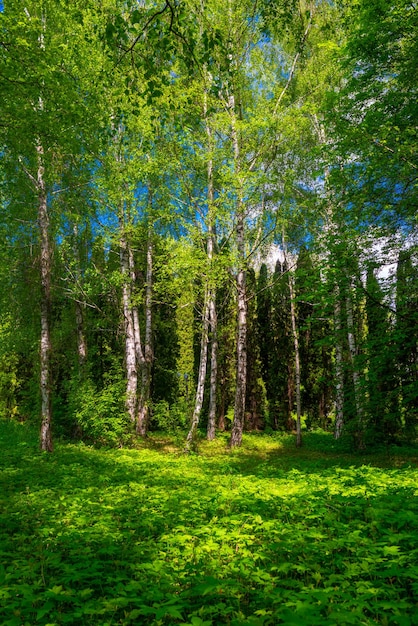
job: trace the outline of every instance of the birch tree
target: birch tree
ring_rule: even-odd
[[[2,23],[4,39],[2,43],[0,64],[3,77],[2,90],[5,124],[1,130],[3,148],[2,157],[22,171],[26,177],[29,191],[27,200],[36,204],[36,218],[38,230],[39,260],[40,328],[41,450],[52,451],[51,374],[50,368],[51,348],[51,321],[50,314],[52,294],[51,275],[53,261],[52,256],[54,226],[51,222],[51,205],[53,194],[60,182],[60,168],[65,160],[80,149],[80,137],[87,128],[83,114],[85,104],[83,91],[87,85],[83,62],[76,69],[74,51],[67,46],[70,31],[82,34],[83,25],[75,20],[73,11],[64,12],[54,3],[46,1],[42,4],[30,2],[24,6],[14,2],[7,2],[0,17]],[[61,122],[71,110],[71,123],[67,126]],[[26,67],[26,74],[22,74],[22,67]],[[92,48],[90,60],[95,57]],[[79,88],[74,87],[79,79]],[[15,193],[10,185],[10,194]]]

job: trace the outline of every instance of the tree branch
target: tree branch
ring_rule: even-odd
[[[296,68],[297,64],[312,25],[313,12],[311,7],[310,16],[308,22],[303,35],[300,42],[299,48],[294,58],[288,78],[288,79],[276,103],[273,113],[274,117],[276,115],[279,106],[292,81]]]

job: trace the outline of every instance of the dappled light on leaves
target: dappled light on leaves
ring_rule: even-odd
[[[0,538],[3,557],[1,614],[3,624],[39,623],[129,624],[133,623],[156,624],[286,624],[307,621],[311,624],[359,624],[412,623],[418,578],[416,567],[417,506],[417,459],[395,449],[376,455],[350,455],[323,434],[307,436],[304,448],[296,452],[288,436],[244,436],[243,449],[230,451],[224,442],[206,443],[200,455],[160,451],[151,442],[136,450],[102,451],[79,445],[58,445],[53,458],[36,452],[36,442],[27,428],[1,424],[2,513]]]

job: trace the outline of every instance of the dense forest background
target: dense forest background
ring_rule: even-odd
[[[40,422],[42,450],[53,450],[53,434],[108,445],[125,444],[153,429],[185,430],[189,449],[203,427],[211,440],[217,430],[231,430],[231,446],[240,445],[243,430],[295,430],[300,445],[302,427],[334,430],[335,436],[348,435],[360,449],[374,442],[410,441],[416,436],[418,399],[417,158],[418,11],[409,0],[316,0],[215,0],[125,1],[5,0],[0,16],[1,177],[0,318],[0,414],[8,419]]]

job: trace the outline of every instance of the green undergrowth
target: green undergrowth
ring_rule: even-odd
[[[307,434],[302,450],[296,450],[292,436],[245,435],[242,449],[229,451],[223,436],[213,443],[201,442],[199,454],[184,455],[178,442],[157,434],[136,449],[99,450],[78,444],[58,443],[52,456],[38,452],[36,434],[24,425],[1,422],[0,427],[0,623],[5,626],[62,625],[172,624],[197,626],[234,625],[325,625],[374,624],[407,626],[418,624],[418,479],[416,450],[393,449],[353,456],[339,447],[328,434]]]

